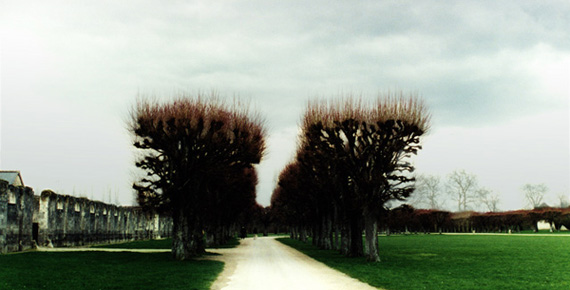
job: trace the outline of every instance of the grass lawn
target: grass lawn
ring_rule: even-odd
[[[144,240],[136,241],[121,243],[92,246],[92,248],[108,248],[131,249],[171,249],[172,239],[170,238],[164,238],[166,239],[148,240]],[[238,238],[231,238],[227,244],[219,246],[215,248],[231,248],[235,247],[240,244]]]
[[[15,254],[0,255],[0,289],[209,289],[211,285],[223,268],[223,262],[201,260],[179,261],[172,260],[170,253],[149,253],[105,252],[27,252]]]
[[[531,230],[524,230],[526,231],[517,232],[513,232],[513,234],[538,234],[557,235],[570,235],[570,231],[565,230],[561,231],[556,231],[550,232],[550,230],[540,230],[537,232],[535,232]]]
[[[570,289],[570,277],[567,273],[570,269],[570,237],[512,236],[458,236],[436,235],[381,236],[379,239],[382,263],[368,263],[362,258],[347,258],[334,251],[320,250],[308,244],[286,238],[278,240],[297,249],[329,266],[376,287],[391,289],[551,289]]]
[[[129,242],[110,244],[105,244],[101,245],[91,246],[91,248],[109,248],[132,249],[171,249],[172,239],[170,238],[164,238],[166,239],[146,240],[141,240]]]
[[[223,263],[216,261],[195,260],[187,261],[174,261],[170,253],[138,253],[116,252],[27,252],[4,255],[0,255],[0,289],[171,289],[208,289],[223,269]],[[115,244],[92,246],[96,248],[149,249],[171,249],[172,239],[166,239],[137,241]],[[230,248],[239,245],[239,241],[234,238],[220,248]]]

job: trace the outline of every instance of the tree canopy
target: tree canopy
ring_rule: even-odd
[[[251,113],[246,105],[238,102],[228,105],[215,96],[185,96],[179,97],[169,102],[158,102],[147,99],[139,101],[132,110],[129,128],[134,137],[134,146],[140,150],[140,158],[135,164],[147,174],[132,186],[137,192],[137,200],[143,208],[167,211],[172,214],[174,223],[173,253],[177,260],[200,254],[204,251],[202,233],[207,226],[206,216],[210,215],[227,200],[237,199],[231,195],[243,195],[239,198],[254,202],[257,178],[252,171],[252,165],[260,162],[265,148],[265,131],[262,118],[257,114]],[[228,188],[237,189],[233,193]]]
[[[423,102],[415,96],[409,96],[388,94],[379,96],[374,102],[368,103],[360,99],[348,97],[344,99],[328,100],[317,100],[309,102],[302,122],[299,146],[294,163],[285,169],[275,194],[288,196],[293,194],[287,193],[290,180],[294,180],[299,192],[311,207],[308,211],[317,218],[310,222],[317,244],[327,249],[332,243],[348,256],[363,256],[361,235],[364,224],[366,231],[366,250],[367,258],[372,261],[379,261],[376,231],[376,225],[385,203],[393,199],[402,200],[408,197],[413,190],[414,179],[411,175],[414,169],[408,159],[421,149],[420,137],[428,131],[430,116]],[[342,232],[342,246],[337,242],[331,242],[332,227]],[[293,201],[281,198],[279,206],[296,207]],[[291,177],[291,167],[297,168]]]

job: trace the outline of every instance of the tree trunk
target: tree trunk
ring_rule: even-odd
[[[215,247],[217,244],[216,239],[214,233],[210,232],[207,232],[205,235],[206,243],[207,247]]]
[[[204,238],[204,234],[202,230],[202,227],[198,224],[200,223],[196,223],[194,227],[193,226],[192,235],[190,241],[191,241],[190,248],[193,250],[194,256],[200,256],[206,253],[205,248],[206,248]]]
[[[333,227],[332,235],[332,239],[331,241],[332,245],[332,249],[337,250],[339,249],[338,242],[338,230],[336,226]]]
[[[374,262],[380,262],[377,226],[378,222],[375,214],[369,209],[365,209],[364,212],[365,229],[366,241],[366,250],[367,248],[366,255],[367,261]]]
[[[175,259],[179,260],[183,260],[188,259],[194,256],[193,249],[190,247],[191,243],[190,239],[191,237],[191,232],[190,223],[187,216],[185,215],[183,210],[179,209],[174,212],[173,219],[173,226],[172,249],[172,254]]]
[[[348,256],[350,251],[350,231],[349,227],[345,224],[343,224],[341,230],[341,238],[340,253],[346,256]]]
[[[325,215],[322,219],[320,238],[321,243],[320,247],[327,250],[332,249],[332,224],[330,215]]]
[[[312,245],[319,247],[321,246],[320,232],[319,227],[320,229],[320,223],[316,222],[318,223],[313,224],[312,228],[311,226],[312,240]]]
[[[334,217],[332,222],[333,224],[334,235],[333,236],[333,248],[336,250],[340,250],[341,246],[340,245],[339,239],[340,233],[339,220],[338,215],[338,211],[335,205],[334,212]]]
[[[306,242],[307,240],[307,232],[305,227],[303,227],[305,226],[301,227],[299,232],[300,236],[299,240],[303,242]]]
[[[353,257],[360,257],[364,256],[363,250],[362,231],[361,214],[358,212],[356,212],[350,216],[350,246],[348,256]]]
[[[214,246],[218,246],[222,245],[226,243],[226,241],[224,233],[224,228],[220,226],[218,226],[213,232],[213,242]]]
[[[204,235],[202,231],[202,228],[198,220],[190,218],[183,208],[174,210],[173,221],[172,254],[175,259],[180,260],[184,260],[199,256],[205,253],[205,248]]]

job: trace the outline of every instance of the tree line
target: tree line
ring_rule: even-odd
[[[405,201],[416,189],[415,200],[436,209],[440,206],[438,199],[440,181],[437,177],[421,176],[416,180],[411,159],[422,147],[419,139],[426,134],[430,125],[430,115],[423,101],[416,96],[400,94],[379,95],[374,102],[366,102],[359,98],[346,97],[333,100],[315,100],[308,102],[302,121],[296,156],[281,172],[272,196],[270,208],[263,208],[255,201],[258,178],[254,165],[260,163],[265,150],[265,131],[263,118],[238,101],[228,105],[214,96],[182,96],[165,103],[141,98],[130,112],[129,129],[133,137],[133,145],[139,152],[136,164],[142,175],[132,186],[136,191],[138,204],[145,210],[170,214],[173,219],[173,235],[172,254],[175,259],[187,259],[205,253],[205,243],[222,244],[243,226],[248,224],[250,231],[257,229],[266,233],[269,228],[287,227],[295,238],[305,240],[310,234],[314,244],[326,249],[336,249],[348,256],[365,256],[370,261],[379,261],[378,229],[418,228],[418,224],[402,222],[415,220],[426,229],[442,230],[453,218],[451,213],[440,210],[416,210],[408,206],[390,210],[386,204],[391,201]],[[498,198],[489,190],[479,187],[474,176],[463,171],[456,171],[449,175],[446,189],[461,211],[468,210],[475,197],[484,198],[491,211],[495,211]],[[539,202],[545,186],[524,186],[528,201]],[[495,221],[505,216],[489,214],[469,216],[471,226],[483,219]],[[566,212],[560,212],[558,218],[567,217]],[[533,212],[524,216],[540,216]],[[552,220],[557,225],[565,223]]]
[[[370,261],[380,261],[377,234],[379,218],[386,209],[384,204],[391,200],[405,200],[414,190],[413,166],[409,159],[421,149],[420,139],[429,129],[430,116],[422,100],[412,95],[380,95],[373,103],[365,103],[362,99],[350,98],[331,100],[317,100],[309,102],[304,115],[295,159],[282,170],[271,200],[272,212],[291,228],[295,237],[305,241],[307,234],[312,235],[314,244],[325,249],[337,249],[346,256],[365,256]],[[365,231],[365,242],[363,246],[362,235]]]
[[[548,207],[529,210],[520,210],[500,212],[489,212],[483,213],[471,211],[457,212],[451,212],[442,210],[426,209],[417,209],[405,204],[393,209],[385,214],[380,225],[381,230],[388,234],[395,233],[431,233],[452,232],[515,233],[527,230],[538,231],[538,221],[545,221],[549,223],[552,231],[560,231],[563,226],[570,230],[570,208],[556,208]]]
[[[455,170],[446,176],[448,177],[443,181],[438,175],[427,175],[421,174],[416,176],[416,189],[406,202],[411,205],[418,208],[435,209],[442,209],[447,207],[446,201],[450,201],[456,205],[452,207],[457,211],[461,211],[479,210],[491,212],[499,212],[500,197],[497,193],[487,187],[481,186],[476,175],[463,170]],[[527,207],[532,209],[545,206],[545,198],[548,188],[545,184],[526,184],[521,187],[522,197],[525,201]],[[558,206],[563,208],[569,205],[567,196],[563,195],[558,195]]]
[[[130,115],[129,129],[133,136],[133,143],[140,153],[136,165],[144,174],[133,186],[137,193],[137,202],[143,209],[171,214],[173,220],[173,236],[172,253],[174,258],[182,260],[205,253],[206,239],[215,244],[224,243],[246,217],[260,208],[255,201],[258,178],[254,165],[260,162],[265,148],[265,130],[260,115],[249,110],[248,106],[237,101],[230,105],[223,102],[214,96],[181,96],[169,102],[159,102],[148,99],[141,99],[132,109]],[[205,232],[209,238],[204,237]]]

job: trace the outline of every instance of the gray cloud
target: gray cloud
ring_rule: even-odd
[[[570,61],[570,41],[567,35],[569,5],[565,1],[542,3],[531,1],[465,1],[454,3],[435,1],[327,1],[293,1],[179,2],[131,1],[86,3],[72,2],[17,1],[6,4],[2,17],[2,168],[20,168],[33,186],[60,187],[69,193],[74,186],[97,192],[118,185],[125,196],[122,202],[130,202],[129,176],[132,165],[130,138],[124,128],[124,120],[138,93],[167,97],[181,90],[193,92],[215,90],[230,98],[235,94],[252,100],[253,105],[265,114],[273,144],[263,169],[262,194],[267,202],[273,177],[290,157],[292,142],[276,141],[295,139],[294,127],[299,121],[308,98],[315,96],[333,96],[345,91],[373,98],[378,91],[403,89],[420,92],[433,111],[435,129],[454,126],[475,128],[507,123],[514,119],[568,107],[568,92],[561,87],[564,79],[564,64]],[[70,176],[60,185],[51,185],[62,176]],[[553,79],[559,73],[562,80]]]

